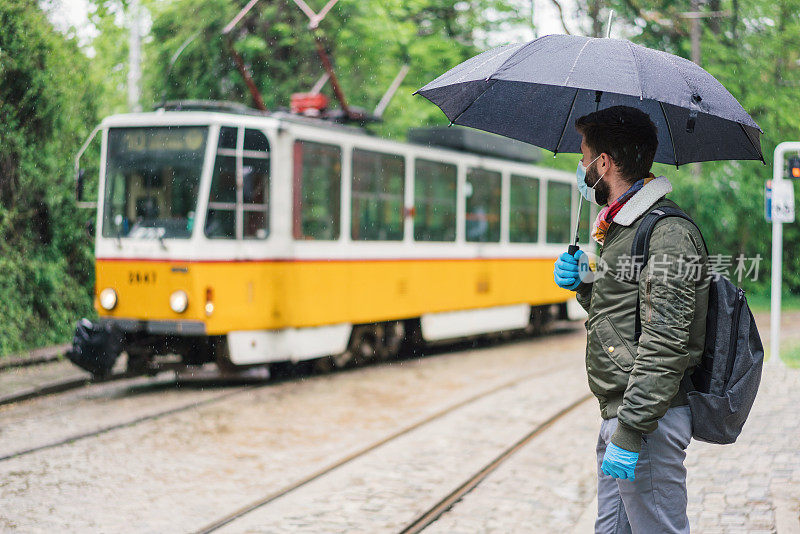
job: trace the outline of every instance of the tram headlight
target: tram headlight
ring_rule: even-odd
[[[108,311],[113,310],[116,306],[118,301],[116,292],[111,288],[105,288],[100,292],[99,299],[100,304],[102,308]]]
[[[188,305],[188,297],[185,291],[179,290],[172,293],[169,300],[171,309],[176,313],[183,313],[187,309]]]

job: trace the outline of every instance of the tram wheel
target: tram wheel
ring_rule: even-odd
[[[403,338],[400,343],[397,355],[401,358],[413,358],[423,356],[426,347],[426,343],[422,335],[421,326],[419,319],[411,319],[403,321]]]
[[[533,306],[531,310],[529,323],[525,329],[525,332],[530,335],[535,336],[541,335],[544,332],[549,321],[549,307],[545,306]]]
[[[364,364],[381,358],[383,339],[382,333],[383,329],[381,325],[358,325],[353,328],[347,349],[343,352],[333,356],[336,367],[341,368]]]
[[[271,378],[280,379],[290,378],[295,376],[299,373],[297,366],[294,362],[288,361],[269,362],[268,367]]]
[[[385,324],[384,329],[384,340],[383,344],[387,359],[388,358],[397,358],[401,353],[405,339],[406,329],[403,321],[394,321]]]
[[[332,372],[336,367],[336,361],[334,356],[323,356],[325,357],[316,358],[311,360],[311,364],[313,372],[320,374],[326,374]]]
[[[139,349],[129,348],[126,349],[127,359],[126,372],[130,375],[146,375],[151,373],[150,363],[152,359],[152,353],[145,349]]]
[[[238,367],[231,361],[226,336],[217,336],[211,343],[211,348],[213,359],[222,375],[234,373],[238,371]]]

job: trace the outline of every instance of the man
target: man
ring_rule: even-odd
[[[651,236],[648,260],[637,281],[631,274],[631,245],[642,217],[656,207],[677,205],[663,197],[673,189],[665,176],[654,177],[650,171],[658,143],[655,125],[645,113],[630,107],[616,106],[583,116],[574,123],[582,137],[580,161],[577,174],[579,188],[586,199],[603,206],[591,231],[601,248],[598,263],[608,270],[595,273],[594,282],[583,281],[577,266],[587,258],[582,251],[561,254],[555,265],[554,279],[560,287],[577,291],[577,300],[588,311],[586,365],[590,389],[598,399],[603,420],[597,445],[598,477],[598,515],[595,528],[597,533],[688,533],[685,451],[691,438],[692,420],[681,378],[700,362],[704,344],[709,282],[705,275],[707,256],[700,234],[691,222],[674,216],[658,221]],[[638,296],[640,304],[641,336],[637,341],[634,330]]]

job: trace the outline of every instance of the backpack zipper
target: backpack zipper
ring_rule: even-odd
[[[732,373],[732,363],[735,356],[738,339],[738,332],[740,324],[741,311],[744,300],[744,290],[737,288],[736,301],[734,305],[734,313],[733,311],[734,321],[731,329],[728,355],[726,363],[726,367],[724,383],[724,387],[726,388]]]

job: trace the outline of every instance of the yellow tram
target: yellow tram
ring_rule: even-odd
[[[97,211],[95,306],[100,320],[80,323],[70,358],[96,374],[106,374],[121,351],[126,351],[131,372],[155,372],[168,366],[196,365],[214,361],[227,370],[272,363],[315,359],[341,366],[360,360],[390,358],[420,342],[435,342],[511,330],[534,330],[555,314],[566,315],[571,294],[553,284],[552,263],[574,235],[577,198],[574,175],[520,161],[451,148],[377,138],[359,128],[284,112],[262,113],[232,106],[213,108],[183,105],[155,111],[110,116],[98,127],[102,142]],[[581,227],[588,228],[588,209]]]

